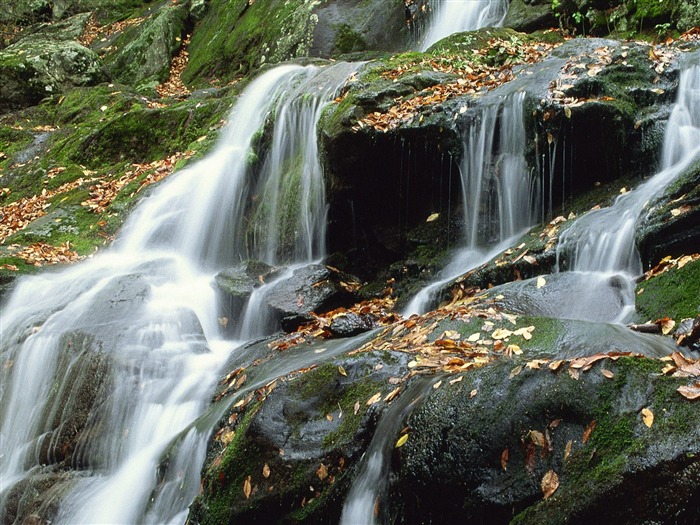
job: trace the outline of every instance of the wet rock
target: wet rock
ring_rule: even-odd
[[[644,266],[650,268],[667,255],[675,257],[700,252],[700,162],[694,162],[685,172],[661,194],[648,204],[648,212],[640,218],[635,237]]]
[[[698,316],[694,319],[686,319],[682,321],[674,334],[674,336],[679,345],[686,346],[696,350],[700,350],[700,316]]]
[[[215,277],[215,284],[219,294],[220,315],[224,317],[229,321],[238,319],[253,290],[266,282],[273,280],[278,276],[278,270],[260,261],[246,261],[220,272]]]
[[[276,388],[260,403],[254,402],[240,414],[225,415],[219,436],[235,429],[234,439],[223,447],[221,441],[211,440],[208,456],[210,460],[203,469],[203,490],[191,506],[189,520],[195,523],[272,522],[338,523],[345,494],[353,478],[354,466],[368,442],[377,417],[387,407],[383,401],[368,405],[367,400],[377,393],[384,395],[394,388],[387,379],[406,370],[407,354],[392,353],[382,356],[368,353],[352,358],[342,357],[284,381],[278,381]],[[249,497],[244,493],[246,481],[251,485]]]
[[[614,363],[607,360],[603,366],[615,374],[612,380],[602,375],[600,364],[574,381],[565,370],[554,373],[548,370],[525,370],[515,377],[510,374],[516,363],[503,362],[466,374],[463,381],[439,389],[409,418],[410,438],[404,446],[393,453],[396,478],[388,503],[405,522],[451,522],[462,521],[499,523],[588,523],[593,519],[608,523],[668,522],[669,515],[687,524],[698,518],[698,509],[690,502],[700,487],[697,412],[674,391],[684,380],[661,376],[662,363],[629,358]],[[554,471],[561,482],[553,498],[543,499],[541,483],[546,472]],[[639,411],[646,406],[657,416],[650,429],[644,424]]]
[[[338,315],[333,318],[328,330],[336,337],[351,337],[369,331],[377,326],[374,318],[370,315],[362,315],[351,312],[347,312]]]
[[[312,264],[295,270],[289,278],[281,279],[272,284],[266,295],[266,303],[273,311],[276,317],[281,320],[282,329],[289,332],[294,331],[299,325],[312,319],[311,313],[324,313],[336,308],[350,306],[355,302],[356,296],[347,285],[355,279],[330,267],[319,264]]]

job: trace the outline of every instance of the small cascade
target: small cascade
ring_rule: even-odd
[[[533,185],[525,159],[526,137],[523,119],[523,106],[526,93],[515,93],[495,104],[486,106],[467,127],[464,133],[464,151],[460,171],[465,230],[464,246],[449,265],[442,271],[439,280],[419,292],[408,305],[404,314],[422,313],[431,306],[435,295],[447,282],[490,259],[533,223],[538,192]]]
[[[341,63],[325,68],[284,64],[256,78],[239,98],[216,150],[203,160],[175,174],[139,205],[123,228],[123,234],[111,249],[79,265],[21,280],[2,312],[0,390],[0,522],[12,521],[21,490],[35,491],[53,479],[52,496],[44,501],[56,523],[181,523],[192,499],[196,494],[209,431],[187,430],[208,405],[219,368],[236,344],[220,338],[212,279],[216,271],[252,255],[295,264],[322,255],[325,217],[322,176],[315,150],[315,124],[322,108],[357,66]],[[291,250],[281,250],[281,241],[268,235],[246,239],[243,215],[251,210],[251,202],[265,203],[255,212],[262,223],[283,224],[294,240]],[[269,131],[274,136],[258,176],[254,176],[256,137]],[[263,194],[272,177],[289,191],[273,197]],[[164,473],[161,460],[175,438],[186,444],[170,456]],[[298,167],[288,184],[276,170]],[[274,199],[295,202],[294,214]],[[290,139],[277,126],[294,126]]]
[[[430,26],[420,46],[420,50],[424,51],[440,40],[454,33],[475,30],[483,27],[496,26],[500,25],[507,11],[509,0],[442,0],[437,2],[432,2],[433,10]]]
[[[642,272],[642,264],[634,240],[637,222],[643,213],[648,202],[656,195],[660,194],[670,184],[697,158],[700,151],[700,66],[692,64],[682,70],[677,100],[666,128],[663,150],[661,171],[637,188],[618,197],[611,207],[590,212],[578,219],[562,234],[557,252],[558,270],[569,274],[561,277],[578,290],[576,301],[560,301],[558,316],[576,319],[624,322],[634,312],[634,292],[635,280]],[[618,304],[613,308],[601,308],[602,297],[610,293]]]
[[[435,381],[417,378],[397,400],[395,400],[381,417],[370,443],[361,460],[357,475],[351,487],[343,507],[340,525],[372,525],[386,521],[378,519],[378,512],[382,508],[380,499],[388,481],[389,459],[398,432],[407,416],[416,408]]]

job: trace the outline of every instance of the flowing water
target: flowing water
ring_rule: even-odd
[[[338,64],[324,68],[283,65],[262,75],[248,86],[231,113],[231,121],[213,154],[170,178],[137,208],[125,225],[121,237],[109,251],[79,265],[21,280],[3,310],[1,320],[2,366],[0,388],[0,516],[4,523],[16,510],[17,498],[28,485],[31,491],[52,479],[55,485],[44,498],[45,511],[51,507],[58,523],[146,523],[183,522],[187,507],[197,491],[208,434],[189,427],[208,405],[219,367],[238,344],[220,337],[212,275],[222,268],[253,256],[273,262],[304,262],[323,255],[326,207],[315,137],[320,111],[358,65]],[[271,125],[272,143],[262,160],[255,158],[256,136]],[[253,200],[258,204],[254,234],[246,235],[243,218]],[[167,472],[159,471],[162,456],[177,436],[180,448],[171,454]],[[255,178],[249,168],[257,162],[262,166]],[[270,233],[285,230],[292,242]],[[67,472],[55,466],[63,461],[71,467]]]
[[[509,95],[497,103],[483,107],[466,128],[463,137],[464,146],[462,160],[459,167],[461,182],[465,230],[464,246],[449,265],[442,271],[439,280],[419,292],[406,307],[404,314],[422,313],[429,308],[444,285],[465,272],[486,262],[511,244],[512,240],[532,224],[536,207],[537,192],[525,161],[525,133],[523,117],[524,92]]]
[[[429,28],[420,46],[423,52],[436,42],[454,33],[474,30],[484,27],[500,25],[507,11],[509,0],[442,0],[432,3],[433,7],[432,20]]]
[[[641,260],[635,244],[635,233],[638,221],[645,211],[650,200],[657,196],[695,161],[700,153],[700,66],[690,63],[681,73],[678,96],[667,125],[663,148],[661,171],[635,189],[618,197],[611,207],[589,212],[577,220],[562,234],[557,253],[559,270],[568,274],[564,277],[576,290],[575,301],[561,301],[558,316],[577,319],[622,322],[629,320],[634,311],[634,295],[635,281],[643,272]],[[601,299],[607,293],[615,296],[611,306],[606,307]]]

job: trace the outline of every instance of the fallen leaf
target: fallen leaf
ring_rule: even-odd
[[[434,213],[430,215],[429,215],[425,222],[432,222],[438,219],[439,217],[439,213]]]
[[[643,408],[641,412],[642,418],[645,425],[650,428],[653,424],[654,420],[654,416],[652,411],[651,410],[647,408]]]
[[[270,474],[270,468],[268,464],[265,464],[262,471],[262,474],[264,478],[269,478]]]
[[[541,483],[541,488],[545,499],[546,499],[553,495],[559,487],[559,479],[557,474],[553,470],[549,470],[543,477]]]
[[[499,329],[494,330],[491,336],[494,340],[498,340],[507,338],[514,334],[513,333],[513,332],[509,330],[501,328],[497,328]]]
[[[243,491],[246,498],[248,500],[252,492],[251,479],[251,475],[247,476],[247,477],[244,482]]]
[[[475,397],[478,393],[478,391],[477,389],[473,389],[470,393],[470,398],[471,398]]]
[[[367,406],[377,403],[381,398],[381,392],[378,392],[370,398],[368,400],[366,403]]]
[[[509,449],[505,448],[502,453],[501,456],[501,464],[503,471],[507,470],[507,463],[509,459]]]
[[[700,382],[696,382],[695,384],[691,385],[685,385],[678,388],[677,391],[684,397],[690,400],[695,400],[700,398]]]
[[[540,277],[537,278],[536,283],[536,287],[539,289],[545,286],[546,285],[546,281],[545,278],[540,276]]]
[[[588,425],[584,431],[583,435],[582,436],[582,443],[586,443],[589,439],[591,434],[596,427],[597,425],[597,421],[593,419]]]
[[[397,396],[401,389],[401,387],[397,387],[384,397],[384,402],[387,403],[391,401]]]
[[[511,379],[521,373],[523,369],[523,367],[524,366],[520,365],[511,370],[510,374],[509,375],[509,379]]]
[[[614,378],[614,373],[611,371],[607,369],[601,369],[601,374],[607,378],[612,379]]]
[[[564,362],[564,360],[556,360],[551,362],[548,366],[548,368],[552,371],[557,371]]]
[[[569,457],[571,453],[573,444],[573,440],[569,440],[567,443],[565,449],[564,458],[565,462]]]
[[[529,437],[533,443],[537,446],[544,447],[545,443],[545,438],[543,433],[535,430],[530,430],[528,434]]]
[[[442,384],[442,380],[438,381],[434,384],[432,386],[433,389],[438,389]]]
[[[328,473],[327,468],[322,462],[316,472],[316,474],[322,482],[324,480],[328,477]]]
[[[409,436],[408,433],[406,433],[399,438],[396,443],[395,448],[398,448],[404,445],[407,441]]]
[[[450,384],[454,384],[458,382],[461,382],[464,378],[464,376],[460,376],[456,378],[449,381]]]
[[[357,414],[360,408],[360,404],[359,401],[356,401],[354,405],[354,415],[358,415]]]
[[[478,341],[481,337],[481,334],[478,332],[469,336],[467,340],[469,342],[474,342]]]
[[[343,376],[347,376],[347,374],[343,366],[341,365],[339,365],[338,368],[338,372]]]

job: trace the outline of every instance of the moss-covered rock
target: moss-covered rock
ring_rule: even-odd
[[[642,282],[637,286],[636,305],[637,314],[641,322],[652,321],[668,316],[678,322],[685,318],[693,318],[698,315],[700,307],[700,262],[696,261],[687,264],[680,268],[673,268],[657,276]]]
[[[0,51],[0,112],[16,109],[35,104],[44,98],[53,94],[62,92],[72,87],[95,85],[107,79],[107,74],[99,58],[94,52],[74,41],[57,41],[45,39],[26,39]]]
[[[148,19],[137,26],[129,28],[116,39],[112,45],[116,47],[116,51],[112,51],[106,56],[105,61],[115,79],[123,83],[135,86],[151,83],[157,84],[168,79],[171,60],[178,50],[185,35],[185,25],[188,15],[188,9],[186,4],[164,5],[150,15]]]
[[[648,213],[641,218],[635,237],[645,267],[649,268],[666,256],[676,256],[700,252],[700,174],[700,162],[694,162],[685,172],[660,195],[656,196],[648,205]]]

